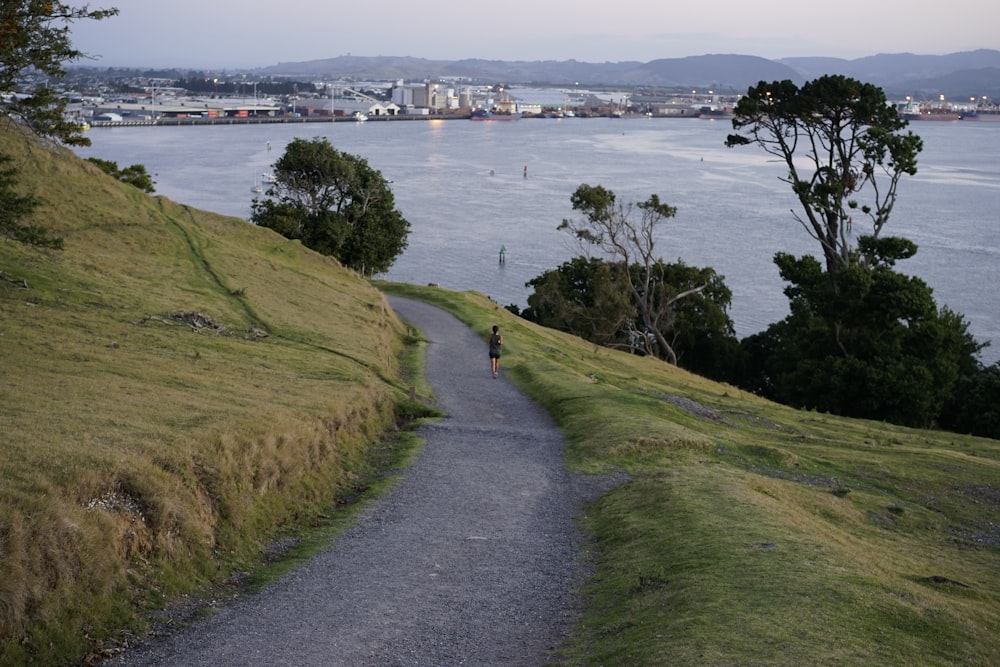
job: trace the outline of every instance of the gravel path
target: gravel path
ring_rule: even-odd
[[[504,379],[491,378],[486,343],[450,314],[421,302],[389,297],[398,315],[422,329],[428,339],[426,374],[448,418],[420,428],[427,444],[393,490],[364,510],[357,524],[308,564],[261,591],[225,607],[204,621],[162,640],[150,640],[107,664],[117,665],[233,665],[357,666],[544,665],[578,616],[579,602],[574,589],[589,573],[573,519],[585,501],[610,488],[612,479],[569,474],[562,463],[563,439],[546,413]]]

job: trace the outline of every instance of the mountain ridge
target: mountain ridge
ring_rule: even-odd
[[[773,59],[741,54],[708,54],[654,60],[647,62],[632,61],[593,63],[576,60],[506,61],[479,59],[437,60],[406,56],[341,56],[317,60],[280,62],[275,65],[257,69],[257,73],[274,76],[328,76],[336,78],[425,80],[448,79],[516,84],[579,85],[619,85],[688,88],[710,88],[722,93],[740,93],[760,81],[789,79],[799,83],[827,74],[840,74],[878,85],[891,95],[922,97],[978,97],[1000,98],[1000,50],[981,49],[940,55],[922,55],[910,53],[886,53],[854,59],[822,57],[796,57]]]

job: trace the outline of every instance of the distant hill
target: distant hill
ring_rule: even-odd
[[[715,90],[732,90],[741,92],[761,80],[797,79],[797,71],[785,64],[753,56],[718,54],[669,59],[660,59],[629,69],[623,82],[641,85],[651,85],[675,87],[708,87]]]
[[[827,74],[842,74],[878,85],[891,96],[936,97],[941,94],[953,99],[985,96],[1000,100],[1000,51],[984,49],[943,55],[882,54],[850,60],[820,57],[801,57],[771,60],[755,56],[735,54],[715,54],[655,60],[644,63],[635,61],[591,63],[574,60],[558,61],[508,61],[469,59],[452,61],[390,56],[347,56],[299,62],[287,62],[256,70],[263,75],[419,81],[448,78],[480,82],[499,82],[544,85],[618,85],[687,88],[710,88],[723,92],[741,92],[760,81],[790,79],[799,83]]]
[[[979,97],[985,95],[994,99],[1000,98],[1000,51],[986,49],[945,55],[883,54],[851,60],[828,58],[790,58],[779,61],[793,68],[805,81],[826,74],[843,74],[860,80],[877,84],[890,93],[920,97],[936,97],[942,94],[951,99],[963,99],[973,96]]]

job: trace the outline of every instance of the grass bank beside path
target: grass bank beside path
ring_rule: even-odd
[[[560,657],[565,665],[1000,665],[1000,445],[998,441],[793,410],[646,358],[604,349],[524,321],[478,294],[387,283],[377,285],[384,291],[429,301],[455,314],[483,336],[497,323],[504,335],[503,373],[552,413],[569,440],[568,465],[582,471],[625,471],[632,479],[589,507],[582,525],[595,538],[596,576],[585,591],[589,609]]]
[[[410,386],[399,360],[408,335],[377,289],[331,260],[246,221],[197,211],[114,180],[70,152],[27,137],[6,121],[0,121],[0,152],[16,157],[19,185],[42,201],[33,221],[64,240],[64,250],[43,250],[0,239],[0,665],[64,665],[97,658],[146,627],[144,613],[180,596],[236,580],[263,560],[272,541],[328,519],[342,499],[362,493],[379,438],[411,415]]]

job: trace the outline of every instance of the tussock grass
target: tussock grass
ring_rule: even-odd
[[[427,388],[401,378],[403,346],[417,348],[380,293],[332,260],[242,221],[194,210],[115,181],[63,149],[36,142],[5,123],[0,126],[0,150],[17,157],[23,186],[44,201],[36,220],[66,240],[64,251],[48,251],[0,241],[0,524],[0,664],[67,664],[144,627],[142,610],[217,583],[260,562],[271,539],[330,516],[338,500],[356,495],[365,489],[375,446],[404,419],[425,415],[420,396]]]
[[[594,538],[595,579],[584,590],[589,610],[555,662],[571,665],[1000,665],[1000,442],[789,409],[649,359],[603,349],[520,320],[481,295],[386,283],[380,288],[429,301],[451,311],[483,335],[497,321],[505,332],[505,375],[546,407],[568,436],[568,465],[585,472],[624,471],[630,480],[588,507],[582,524]]]

